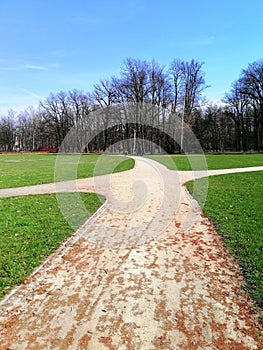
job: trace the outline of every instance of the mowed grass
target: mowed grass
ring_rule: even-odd
[[[169,169],[174,170],[202,170],[209,169],[207,170],[219,169],[238,168],[242,167],[263,166],[263,154],[216,154],[194,155],[191,154],[187,156],[185,155],[156,155],[146,156],[152,159],[159,162],[164,165]]]
[[[45,194],[43,195],[33,195],[21,197],[0,198],[0,233],[1,237],[0,244],[0,298],[9,293],[12,288],[23,282],[25,278],[31,274],[36,267],[37,267],[67,239],[75,230],[71,227],[63,216],[59,208],[55,194]],[[78,226],[84,223],[102,204],[105,198],[93,193],[67,193],[59,195],[65,198],[70,203],[78,203],[77,196],[81,196],[83,207],[74,206],[74,210],[70,209],[70,215],[75,217],[74,222]]]
[[[9,293],[12,288],[20,283],[53,252],[82,224],[100,207],[105,198],[91,193],[66,193],[62,194],[53,194],[25,196],[21,197],[0,198],[0,298]],[[14,187],[54,182],[54,178],[64,180],[94,176],[123,171],[133,168],[134,160],[125,157],[117,156],[89,154],[82,155],[66,154],[0,154],[0,188]]]
[[[134,160],[120,156],[89,154],[82,155],[44,154],[0,154],[0,188],[5,188],[41,184],[54,182],[54,178],[55,172],[63,169],[65,175],[60,180],[68,180],[76,178],[82,178],[123,171],[133,168],[134,164]],[[76,174],[74,173],[75,167],[77,172]]]
[[[241,267],[247,283],[246,288],[252,297],[260,307],[263,307],[263,171],[255,172],[214,176],[209,178],[209,187],[207,199],[204,208],[204,212],[212,221],[217,230],[223,237],[226,245],[237,260]],[[186,185],[190,192],[193,190],[193,181]],[[200,198],[201,194],[197,192],[195,195],[196,199]],[[202,181],[202,179],[196,181]]]

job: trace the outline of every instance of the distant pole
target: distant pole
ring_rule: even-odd
[[[183,149],[184,133],[184,122],[185,106],[185,97],[184,95],[183,105],[183,109],[181,121],[181,133],[180,148],[180,149],[181,154]]]
[[[135,153],[136,149],[136,130],[134,127],[134,140],[133,149],[133,153]]]
[[[183,145],[184,129],[184,125],[183,127],[184,121],[184,113],[182,113],[181,122],[181,134],[180,147],[180,151],[182,154]]]

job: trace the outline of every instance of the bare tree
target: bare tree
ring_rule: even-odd
[[[145,102],[147,96],[150,90],[149,75],[148,76],[149,69],[149,65],[147,61],[144,61],[128,58],[124,61],[124,65],[121,69],[121,79],[119,87],[120,91],[125,95],[127,102],[133,102],[140,103]]]
[[[150,61],[128,58],[124,62],[118,76],[99,81],[94,87],[93,92],[84,93],[76,89],[66,92],[51,93],[45,100],[40,102],[39,110],[28,108],[17,116],[12,112],[0,118],[0,150],[26,149],[35,150],[45,148],[59,148],[71,128],[75,130],[76,139],[67,145],[71,151],[81,151],[87,139],[87,135],[97,135],[89,144],[91,150],[106,150],[118,140],[122,139],[122,149],[130,152],[134,151],[140,154],[157,151],[154,143],[159,146],[159,151],[165,149],[171,152],[182,150],[187,146],[185,132],[186,134],[185,121],[196,134],[205,149],[218,151],[231,150],[263,150],[263,60],[249,64],[247,69],[242,70],[241,75],[237,81],[233,83],[232,89],[224,98],[225,107],[210,106],[206,109],[202,108],[203,104],[203,92],[207,87],[203,70],[204,63],[193,60],[186,62],[175,58],[167,69],[154,60]],[[173,137],[167,137],[167,133]],[[181,142],[175,141],[181,138]]]
[[[0,120],[0,149],[3,151],[13,151],[16,140],[16,132],[15,117],[15,113],[13,110],[9,110],[7,116],[3,116]]]
[[[93,99],[98,103],[100,107],[108,107],[113,105],[117,101],[116,86],[114,82],[114,80],[110,80],[106,79],[108,80],[100,80],[100,82],[94,85],[94,90],[92,94]]]
[[[33,151],[37,150],[37,146],[38,134],[37,136],[38,128],[38,118],[36,118],[36,114],[37,114],[35,110],[32,106],[29,106],[28,108],[23,111],[18,115],[17,128],[17,136],[19,144],[19,149],[22,150],[29,150]]]
[[[248,65],[248,68],[242,71],[241,76],[239,80],[240,86],[240,90],[242,94],[246,95],[250,98],[250,102],[252,107],[254,111],[254,148],[259,151],[263,149],[263,59],[252,63]]]
[[[227,106],[226,113],[233,119],[235,126],[235,132],[236,136],[235,138],[236,146],[236,150],[239,151],[243,150],[246,151],[248,150],[248,139],[249,127],[250,123],[247,123],[248,119],[248,111],[250,102],[248,96],[242,92],[239,80],[233,83],[231,91],[225,95],[224,101]]]
[[[178,106],[180,109],[180,104],[182,107],[183,95],[184,86],[185,84],[183,71],[184,73],[184,67],[185,63],[181,60],[177,59],[175,59],[171,62],[169,72],[170,73],[172,78],[173,94],[173,98],[172,107],[171,109],[173,113],[177,113],[178,111]]]
[[[52,94],[44,101],[40,103],[40,107],[44,112],[44,118],[45,122],[51,130],[55,133],[56,139],[56,148],[58,148],[70,129],[70,128],[74,126],[74,119],[73,115],[68,98],[67,94],[62,91],[56,94]]]
[[[170,73],[172,78],[173,86],[173,95],[172,112],[177,114],[181,116],[181,139],[180,146],[181,150],[183,149],[184,137],[184,121],[190,126],[192,126],[194,121],[194,109],[199,106],[201,99],[202,92],[208,87],[205,84],[204,74],[202,70],[203,62],[199,63],[198,61],[192,60],[189,62],[185,62],[181,60],[173,60],[170,66]]]
[[[101,117],[103,125],[102,129],[103,129],[102,135],[103,141],[103,148],[102,146],[103,151],[105,151],[109,145],[109,142],[108,127],[110,123],[110,119],[109,121],[110,116],[108,108],[114,104],[118,101],[117,96],[116,87],[116,83],[117,82],[112,79],[110,80],[100,80],[100,82],[99,83],[94,85],[94,90],[92,94],[91,93],[92,99],[93,99],[95,104],[97,103],[100,107],[105,109],[105,112],[101,114]]]
[[[192,117],[192,113],[195,107],[198,106],[201,100],[201,93],[208,87],[205,83],[204,74],[202,70],[202,65],[203,67],[204,62],[200,63],[194,60],[189,61],[191,62],[186,62],[182,64],[183,87],[184,103],[184,113],[186,122],[191,123]]]
[[[134,143],[133,148],[133,152],[137,152],[139,154],[144,154],[144,142],[139,140],[143,140],[144,136],[142,127],[143,121],[143,116],[139,107],[143,102],[147,102],[148,95],[151,88],[149,80],[149,63],[146,61],[144,61],[128,58],[124,61],[124,65],[121,70],[121,76],[118,87],[120,92],[124,97],[126,102],[136,103],[138,107],[135,113],[134,118],[134,124],[131,128],[134,130],[129,130],[129,132],[133,132]]]

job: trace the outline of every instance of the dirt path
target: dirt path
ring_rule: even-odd
[[[137,158],[135,168],[127,172],[90,179],[84,179],[56,185],[52,184],[0,191],[0,196],[19,195],[60,191],[95,191],[106,195],[108,200],[101,210],[89,221],[12,294],[1,302],[0,349],[45,349],[98,350],[103,349],[122,350],[187,349],[191,350],[228,349],[262,349],[262,334],[253,305],[241,288],[244,281],[237,265],[223,245],[220,237],[202,213],[198,205],[188,194],[182,184],[194,176],[201,177],[205,173],[179,172],[170,171],[153,161]],[[207,175],[244,171],[242,168],[222,171],[210,171]],[[259,167],[248,170],[263,170]]]

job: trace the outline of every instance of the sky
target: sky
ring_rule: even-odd
[[[263,58],[263,0],[245,0],[162,0],[95,0],[0,0],[0,115],[4,115],[12,108],[17,114],[30,105],[35,107],[51,93],[76,89],[86,92],[92,90],[93,84],[113,76],[118,76],[125,58],[129,57],[144,60],[155,60],[161,65],[167,67],[174,58],[186,61],[193,59],[204,63],[203,67],[207,88],[205,94],[210,103],[220,103],[225,94],[230,91],[232,83],[238,79],[242,69],[247,68],[248,64]]]

